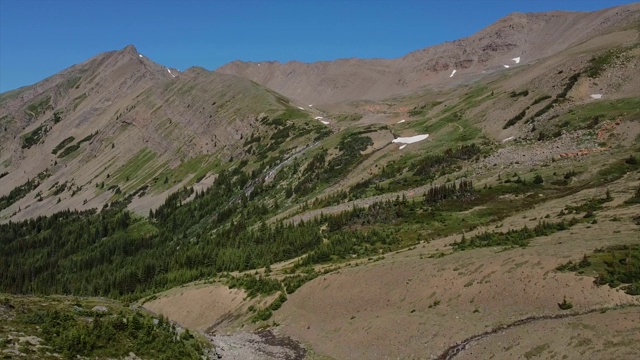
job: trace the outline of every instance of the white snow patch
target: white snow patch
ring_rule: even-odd
[[[172,74],[170,69],[167,68],[167,70],[170,75],[175,78],[176,76]]]
[[[312,103],[311,105],[310,103],[309,107],[313,107]]]
[[[600,99],[604,96],[601,94],[592,94],[589,96],[593,99]]]
[[[510,68],[510,66],[508,65],[502,65],[506,68]]]
[[[406,121],[407,120],[403,119],[398,122],[398,123],[402,123]]]
[[[314,118],[317,120],[323,119],[323,117],[322,116],[318,116]]]
[[[299,106],[298,107],[300,110],[304,110],[304,108]]]
[[[512,59],[517,65],[519,63],[521,59],[520,57],[517,57]]]
[[[451,77],[455,76],[453,75],[458,71],[454,69],[451,74],[450,77]]]
[[[143,55],[139,54],[139,57],[142,58],[143,58]]]
[[[328,123],[330,122],[326,121],[321,120],[322,123],[326,125],[330,124]]]
[[[400,137],[393,140],[392,139],[392,143],[398,143],[409,144],[421,141],[427,139],[429,135],[428,134],[424,134],[422,135],[418,135],[410,137]]]
[[[506,138],[503,140],[502,141],[503,143],[506,142],[513,140],[515,137],[516,136],[512,136],[507,138]]]
[[[407,145],[408,144],[404,144],[398,148],[400,149],[400,150],[405,148]]]

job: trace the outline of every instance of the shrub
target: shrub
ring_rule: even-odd
[[[567,301],[566,297],[567,296],[563,297],[563,301],[560,303],[558,303],[559,308],[562,310],[568,310],[573,308],[573,304],[572,303]]]

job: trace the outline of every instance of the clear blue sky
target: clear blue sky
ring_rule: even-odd
[[[414,50],[470,35],[512,12],[532,12],[558,10],[590,11],[631,2],[622,0],[465,0],[404,1],[362,0],[253,0],[189,0],[179,1],[157,0],[0,0],[0,92],[31,84],[104,51],[119,49],[133,43],[140,53],[159,63],[182,70],[195,65],[212,70],[228,62],[238,59],[248,61],[278,60],[282,61],[297,60],[307,62],[351,57],[370,58],[396,58]]]

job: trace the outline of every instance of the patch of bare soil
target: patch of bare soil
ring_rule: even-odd
[[[221,328],[232,323],[236,319],[240,317],[240,313],[243,308],[245,295],[244,290],[231,289],[221,285],[201,285],[182,288],[176,288],[162,294],[156,299],[145,303],[143,307],[157,314],[161,314],[185,327],[202,332],[208,329],[214,324],[218,324]]]
[[[640,352],[637,345],[640,341],[640,324],[637,320],[640,315],[640,309],[636,307],[613,310],[600,310],[581,315],[569,314],[559,319],[543,319],[522,324],[520,326],[503,329],[468,343],[456,354],[443,354],[442,359],[486,359],[493,358],[516,359],[522,358],[529,359],[538,358],[585,359],[637,359]]]

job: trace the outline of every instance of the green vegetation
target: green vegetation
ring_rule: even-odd
[[[21,144],[22,149],[27,149],[39,143],[46,135],[49,130],[48,126],[43,123],[30,132],[22,136],[22,146]]]
[[[68,137],[62,141],[52,150],[52,154],[56,154],[61,150],[71,143],[75,140],[75,137],[71,136],[69,137]]]
[[[629,172],[634,171],[640,169],[640,164],[629,161],[629,157],[625,159],[616,161],[610,164],[597,172],[597,176],[599,177],[601,182],[610,182],[621,178]]]
[[[526,226],[520,229],[512,229],[505,232],[486,232],[478,234],[468,239],[463,235],[461,240],[452,244],[454,250],[461,251],[475,248],[486,247],[504,246],[511,247],[526,247],[532,238],[550,235],[556,232],[566,230],[578,222],[577,219],[573,219],[568,222],[562,221],[556,223],[541,221],[532,229]]]
[[[96,130],[96,132],[89,135],[80,140],[75,144],[65,147],[60,154],[56,157],[60,158],[64,158],[78,150],[83,143],[86,142],[90,141],[92,138],[96,136],[98,132]],[[67,140],[66,138],[65,141]]]
[[[61,115],[63,112],[62,110],[59,110],[55,111],[51,120],[52,120],[54,124],[56,124],[63,120],[62,119]]]
[[[28,105],[25,111],[32,118],[37,118],[52,106],[50,105],[51,99],[51,95],[47,95],[41,98]]]
[[[250,274],[246,274],[239,277],[231,277],[227,282],[227,286],[230,288],[241,288],[247,290],[247,295],[251,298],[261,295],[270,295],[278,291],[284,290],[279,280],[263,277],[256,277]]]
[[[567,301],[566,297],[567,296],[563,297],[563,301],[560,303],[558,303],[559,308],[562,310],[568,310],[573,308],[573,304],[572,303]]]
[[[572,108],[572,110],[557,117],[553,123],[546,126],[540,127],[541,137],[546,139],[554,137],[549,134],[560,133],[560,130],[569,131],[581,130],[585,129],[590,130],[608,121],[612,122],[618,119],[635,119],[640,113],[640,99],[634,98],[624,98],[626,99],[604,100],[587,103],[587,104]]]
[[[549,95],[545,95],[540,97],[539,97],[535,99],[531,105],[532,106],[536,105],[548,99],[550,99],[553,97]]]
[[[523,119],[526,115],[527,108],[519,113],[515,116],[509,120],[507,122],[503,127],[503,129],[506,129],[514,125],[519,121]]]
[[[352,113],[350,114],[343,114],[333,115],[332,117],[335,121],[342,122],[354,122],[358,121],[362,119],[363,115],[359,113]]]
[[[391,161],[382,167],[381,171],[371,177],[352,186],[346,191],[338,192],[324,198],[315,200],[312,207],[322,207],[337,204],[343,201],[407,189],[427,184],[438,177],[457,171],[462,167],[462,162],[470,160],[481,154],[482,150],[476,143],[447,149],[443,152],[438,154],[430,154],[417,158],[407,156],[407,161]]]
[[[620,287],[628,294],[633,295],[640,295],[640,245],[635,244],[633,245],[616,245],[604,248],[597,249],[590,255],[585,255],[581,261],[577,262],[570,261],[558,267],[557,271],[568,271],[577,272],[581,274],[591,274],[596,275],[595,284],[600,285],[608,285],[613,288]]]
[[[612,49],[614,50],[609,50],[602,54],[598,56],[593,57],[590,61],[590,65],[585,73],[588,77],[592,78],[596,78],[600,76],[612,63],[621,57],[625,50],[619,49]]]
[[[512,98],[523,97],[525,97],[529,95],[529,91],[525,89],[525,90],[518,92],[512,91],[509,96]]]
[[[293,191],[298,197],[302,197],[311,193],[322,183],[329,184],[345,175],[349,171],[364,158],[361,152],[367,149],[373,142],[370,137],[362,136],[363,132],[353,132],[342,136],[338,145],[339,154],[331,159],[326,161],[327,151],[323,150],[315,154],[302,172],[302,176],[293,187]]]
[[[4,329],[0,329],[0,341],[5,346],[15,348],[29,358],[47,359],[87,357],[95,359],[124,358],[132,352],[143,359],[201,359],[205,352],[205,346],[187,330],[183,331],[162,317],[154,318],[144,313],[130,310],[114,302],[101,302],[90,299],[51,297],[44,299],[28,297],[5,297],[0,305],[0,309],[9,316],[4,318]],[[36,337],[40,346],[33,345],[27,341],[18,341],[15,331],[24,336]]]
[[[46,169],[45,171],[38,174],[35,178],[27,180],[25,183],[15,188],[8,194],[0,197],[0,211],[7,208],[24,197],[40,185],[41,182],[50,176],[50,175]]]

